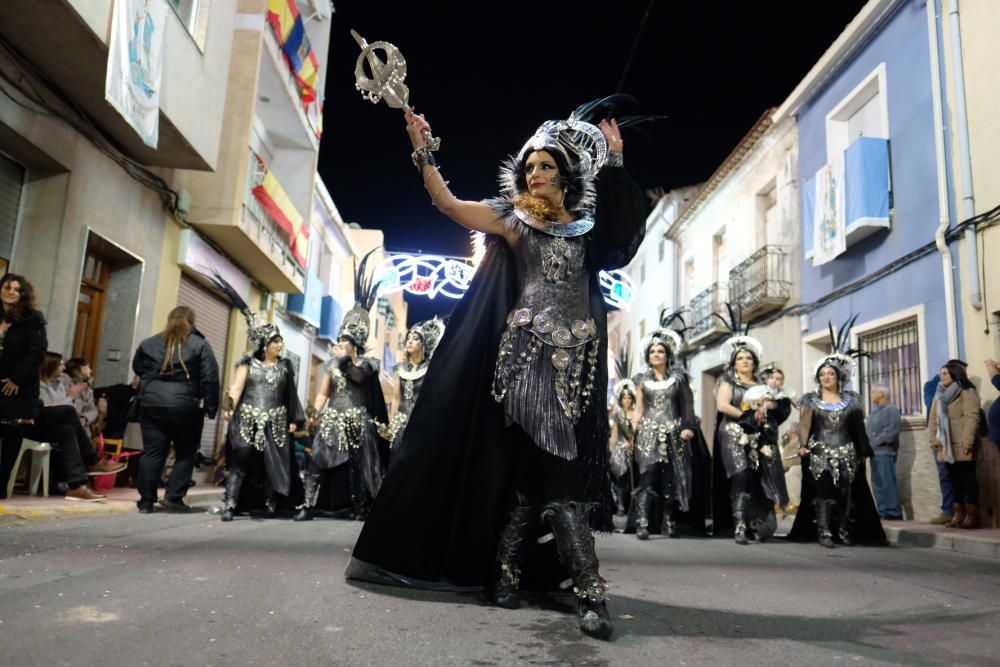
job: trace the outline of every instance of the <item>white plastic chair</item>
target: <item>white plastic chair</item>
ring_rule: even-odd
[[[40,480],[42,484],[41,495],[47,498],[49,486],[49,468],[51,447],[50,443],[38,442],[25,438],[17,455],[11,473],[7,488],[7,498],[11,497],[22,458],[26,451],[31,451],[32,457],[29,478],[29,494],[35,494]]]

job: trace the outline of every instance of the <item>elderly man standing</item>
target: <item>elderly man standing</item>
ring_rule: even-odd
[[[896,476],[896,462],[899,445],[899,436],[901,424],[901,412],[889,401],[889,389],[886,385],[878,384],[871,388],[872,409],[867,422],[867,432],[874,454],[872,461],[872,479],[874,493],[879,515],[884,519],[902,519]]]

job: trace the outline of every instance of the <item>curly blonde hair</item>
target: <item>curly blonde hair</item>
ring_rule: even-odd
[[[532,195],[526,192],[515,195],[512,201],[514,207],[527,213],[537,220],[552,221],[558,221],[559,217],[560,207],[553,205],[549,200]]]

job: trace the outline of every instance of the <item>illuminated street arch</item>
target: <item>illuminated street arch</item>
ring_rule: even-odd
[[[393,253],[387,255],[378,268],[376,273],[380,294],[388,294],[404,290],[410,294],[426,296],[431,299],[441,296],[453,299],[460,299],[469,287],[477,266],[472,258],[460,258],[437,255],[402,253]],[[634,294],[634,286],[627,273],[619,270],[601,271],[599,277],[600,286],[605,300],[612,307],[625,310],[630,308]]]

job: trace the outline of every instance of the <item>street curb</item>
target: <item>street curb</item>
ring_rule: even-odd
[[[73,502],[69,501],[56,505],[36,507],[19,503],[10,503],[0,499],[0,523],[19,520],[28,520],[81,517],[136,511],[136,504],[134,500],[116,500],[101,502]],[[218,489],[199,493],[188,497],[188,502],[193,502],[195,507],[199,507],[206,501],[212,502],[221,499],[224,493],[222,489]]]
[[[938,549],[982,557],[1000,559],[1000,542],[993,538],[983,538],[968,533],[936,532],[884,525],[884,529],[891,544],[903,546]]]

